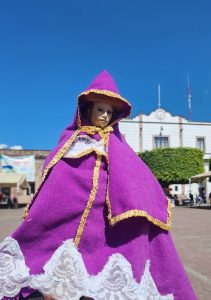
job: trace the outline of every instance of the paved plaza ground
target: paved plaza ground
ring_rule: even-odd
[[[211,209],[207,208],[202,208],[174,207],[173,211],[172,234],[178,251],[196,293],[200,300],[211,300]],[[24,209],[9,210],[11,209],[0,209],[0,240],[11,233],[17,226],[21,222],[20,219]]]

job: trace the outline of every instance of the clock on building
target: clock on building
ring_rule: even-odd
[[[157,108],[156,114],[156,118],[161,121],[162,120],[165,118],[165,111],[164,110],[159,108],[158,110]]]

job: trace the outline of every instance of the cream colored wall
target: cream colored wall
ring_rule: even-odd
[[[159,136],[161,131],[163,136],[167,136],[169,139],[169,146],[173,148],[174,147],[179,147],[183,144],[183,147],[196,147],[196,137],[205,137],[205,144],[204,163],[205,171],[208,171],[208,160],[211,156],[211,123],[203,122],[189,122],[185,118],[178,116],[172,116],[169,112],[165,111],[165,117],[160,121],[157,117],[157,109],[148,115],[139,115],[132,119],[127,119],[120,122],[120,130],[125,136],[127,141],[132,148],[135,152],[139,152],[142,147],[143,151],[148,150],[152,150],[154,146],[154,136]],[[189,185],[183,185],[185,186],[178,185],[178,192],[174,191],[175,195],[183,192],[188,195],[190,189]],[[198,194],[198,184],[191,184],[191,190],[194,194]],[[211,193],[211,183],[207,182],[206,187],[207,194]],[[139,123],[141,119],[142,123]],[[140,146],[140,142],[142,143]]]

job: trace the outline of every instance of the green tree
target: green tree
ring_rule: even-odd
[[[155,149],[151,151],[146,151],[142,153],[139,153],[139,155],[148,166],[157,178],[163,187],[168,187],[169,184],[186,184],[191,176],[204,172],[204,168],[203,153],[201,150],[194,148],[181,147],[177,148],[173,148]]]

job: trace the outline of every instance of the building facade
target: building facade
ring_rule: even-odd
[[[14,196],[18,199],[18,203],[22,204],[27,203],[29,202],[32,196],[37,190],[41,182],[41,177],[43,164],[45,159],[48,155],[50,151],[48,150],[24,150],[4,149],[0,149],[0,155],[5,155],[11,157],[24,157],[33,155],[35,164],[34,169],[34,181],[28,181],[28,183],[30,187],[30,194],[28,189],[17,189],[16,186],[11,185],[8,181],[8,185],[7,186],[4,182],[3,186],[0,179],[0,193],[9,195],[10,196]],[[0,174],[3,170],[2,169],[2,160],[0,160]]]
[[[204,165],[205,171],[209,171],[209,159],[211,156],[211,123],[205,122],[191,122],[184,118],[179,116],[173,116],[168,112],[163,109],[158,109],[151,112],[149,115],[141,114],[131,119],[125,119],[119,122],[119,127],[121,132],[125,137],[128,143],[136,153],[157,148],[174,147],[192,147],[201,149],[204,153]],[[29,182],[32,194],[36,192],[41,182],[41,175],[43,163],[50,151],[48,150],[24,150],[2,149],[0,151],[0,155],[5,155],[13,157],[20,156],[34,155],[35,161],[35,167],[34,182]],[[185,185],[175,184],[170,186],[172,190],[172,195],[188,195],[191,190],[195,197],[198,193],[200,187],[204,187],[206,191],[207,197],[211,191],[211,184],[206,178],[201,184],[192,183],[190,187],[189,183]],[[18,196],[16,189],[7,187],[10,194],[14,194],[20,198],[24,202],[28,202],[30,195],[27,195],[27,191],[18,191]],[[0,172],[2,172],[1,163],[0,159]],[[3,190],[6,190],[5,186]]]
[[[135,152],[142,152],[147,150],[149,151],[156,148],[192,147],[201,149],[204,153],[204,165],[205,171],[209,171],[209,159],[211,156],[211,123],[205,122],[192,122],[180,116],[173,116],[168,112],[160,108],[151,112],[149,115],[141,114],[131,119],[125,119],[120,122],[120,130],[129,144]],[[172,194],[183,194],[188,195],[190,190],[196,196],[201,186],[205,187],[207,196],[211,191],[211,183],[206,179],[205,181],[199,184],[194,183],[185,185],[172,185]]]

